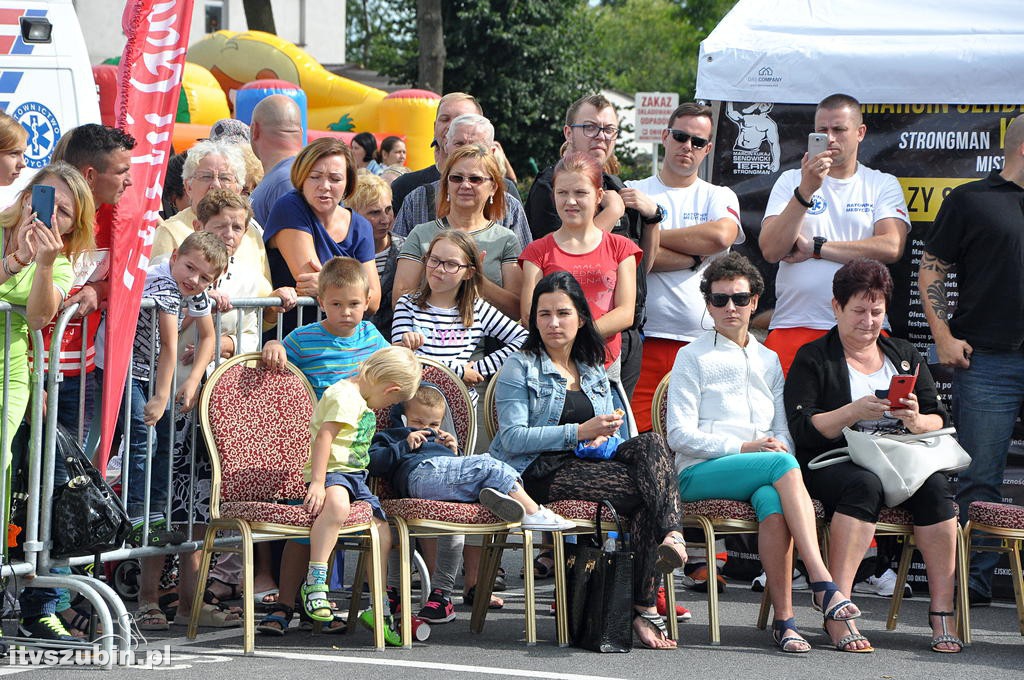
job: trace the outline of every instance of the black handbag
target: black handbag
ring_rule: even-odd
[[[57,559],[93,555],[121,547],[131,530],[131,524],[119,497],[115,494],[98,470],[93,466],[74,437],[62,427],[57,427],[57,454],[64,459],[69,478],[66,484],[54,490],[52,511],[51,534],[52,539],[51,556]]]
[[[623,653],[631,651],[633,640],[632,616],[633,608],[633,575],[634,553],[627,548],[608,551],[603,550],[600,519],[602,506],[607,507],[614,517],[620,539],[624,541],[625,536],[618,515],[609,501],[605,500],[597,505],[594,534],[577,536],[577,544],[565,544],[570,641],[573,646],[604,653]]]

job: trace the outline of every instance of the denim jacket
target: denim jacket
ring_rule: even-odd
[[[578,424],[559,424],[566,396],[566,381],[545,352],[536,354],[520,351],[508,358],[496,378],[495,403],[498,419],[498,431],[491,444],[490,451],[492,456],[507,463],[521,473],[544,451],[572,451],[577,445]],[[604,367],[576,364],[580,374],[580,387],[593,405],[595,415],[611,414],[614,409],[609,382]]]

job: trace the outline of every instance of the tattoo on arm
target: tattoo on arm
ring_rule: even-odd
[[[938,273],[943,277],[949,272],[953,265],[949,262],[944,261],[927,252],[923,252],[919,267],[924,270],[933,271]]]
[[[927,294],[932,310],[938,319],[943,322],[948,322],[948,303],[946,295],[946,287],[944,279],[940,279],[930,284],[926,290]]]

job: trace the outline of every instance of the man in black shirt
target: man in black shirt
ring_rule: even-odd
[[[940,362],[954,368],[953,413],[960,442],[972,457],[971,466],[959,475],[958,501],[962,522],[966,521],[971,501],[1001,502],[1000,489],[1015,422],[1024,400],[1024,116],[1018,116],[1006,130],[1003,170],[993,172],[986,178],[957,187],[945,198],[926,243],[919,270],[919,287]],[[991,600],[991,581],[998,553],[985,552],[972,555],[968,590],[972,606],[986,606]],[[946,274],[956,266],[958,299],[951,316],[946,287]]]
[[[621,179],[610,172],[610,165],[617,166],[614,157],[615,140],[618,134],[618,117],[611,102],[601,94],[580,98],[568,108],[563,131],[566,141],[565,152],[582,152],[590,154],[604,166],[603,186],[605,192],[600,211],[595,218],[595,224],[603,229],[630,238],[645,252],[637,274],[636,308],[633,326],[622,332],[621,371],[622,386],[630,397],[639,379],[642,348],[640,333],[645,318],[646,274],[655,252],[661,212],[650,215],[641,215],[637,209],[626,206],[617,192],[625,187]],[[557,230],[561,225],[552,197],[553,164],[541,172],[530,189],[526,204],[527,218],[535,240]]]

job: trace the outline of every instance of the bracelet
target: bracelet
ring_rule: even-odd
[[[23,268],[29,266],[30,262],[22,262],[18,256],[17,251],[14,251],[11,255],[18,264]]]
[[[8,277],[11,278],[15,276],[16,272],[12,272],[9,266],[8,260],[6,256],[2,258],[2,266],[3,270]]]
[[[793,194],[795,198],[799,204],[806,208],[810,208],[813,207],[813,202],[804,199],[799,191],[799,186],[794,188]]]

